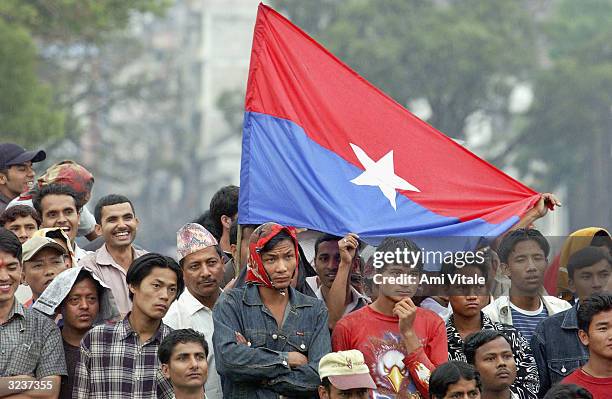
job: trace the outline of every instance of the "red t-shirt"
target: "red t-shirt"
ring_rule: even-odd
[[[367,306],[343,317],[335,326],[332,336],[332,347],[334,351],[357,349],[363,353],[377,388],[375,393],[385,398],[396,399],[405,399],[428,398],[428,379],[435,367],[448,361],[448,350],[445,324],[439,316],[430,310],[418,308],[414,324],[414,329],[423,346],[412,353],[407,353],[400,339],[399,318],[382,314]]]
[[[563,385],[564,384],[572,383],[587,389],[592,394],[594,399],[609,399],[612,393],[609,391],[612,387],[612,377],[608,378],[599,378],[590,376],[583,372],[581,368],[579,368],[562,380]]]

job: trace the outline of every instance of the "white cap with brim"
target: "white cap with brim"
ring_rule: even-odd
[[[369,369],[365,362],[363,354],[357,350],[349,350],[330,353],[322,357],[319,363],[319,375],[321,379],[327,377],[333,386],[341,390],[360,389],[358,388],[376,389],[376,385],[370,375]]]
[[[53,248],[60,252],[62,255],[66,255],[66,251],[64,247],[51,238],[38,236],[37,238],[36,236],[31,238],[23,244],[22,249],[23,253],[22,257],[22,261],[25,262],[29,261],[40,251],[45,248]]]

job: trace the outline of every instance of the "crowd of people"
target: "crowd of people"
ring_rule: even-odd
[[[126,195],[110,194],[89,205],[95,177],[84,167],[73,161],[58,162],[36,177],[35,164],[46,159],[45,151],[28,151],[13,143],[0,143],[0,398],[261,398],[368,398],[393,399],[442,398],[599,399],[612,397],[612,240],[605,228],[588,228],[567,238],[560,256],[553,257],[548,240],[531,224],[546,214],[547,204],[559,201],[548,193],[507,233],[481,244],[485,262],[443,262],[439,276],[477,276],[484,284],[448,284],[440,295],[427,295],[422,286],[408,283],[374,283],[372,261],[376,253],[419,252],[420,248],[409,238],[387,237],[365,258],[367,244],[352,232],[342,237],[321,233],[314,243],[314,259],[307,259],[297,228],[270,222],[259,225],[237,225],[239,187],[223,186],[212,198],[209,210],[176,231],[176,256],[150,252],[134,243],[140,226],[136,208]],[[412,265],[388,261],[375,271],[386,277],[409,275],[417,278],[427,273],[422,261]]]

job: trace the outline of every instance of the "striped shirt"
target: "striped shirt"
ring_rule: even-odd
[[[94,327],[82,339],[80,349],[80,358],[75,371],[73,394],[73,398],[84,399],[113,399],[134,398],[138,399],[163,398],[172,398],[173,390],[170,382],[161,375],[157,353],[160,343],[173,330],[162,323],[154,336],[141,345],[137,334],[132,328],[128,320],[129,314],[122,321],[113,326],[103,325]]]
[[[518,307],[510,302],[510,306],[513,324],[513,325],[525,338],[529,342],[530,342],[536,328],[539,323],[548,317],[548,310],[543,305],[540,300],[540,308],[534,311],[529,311],[518,308]]]

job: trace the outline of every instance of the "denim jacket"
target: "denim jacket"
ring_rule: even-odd
[[[578,337],[577,312],[577,304],[572,308],[549,317],[538,325],[531,340],[531,347],[539,370],[540,386],[539,397],[543,397],[546,392],[556,383],[560,381],[588,361],[589,356],[588,349],[581,342]]]
[[[320,359],[331,350],[327,311],[322,301],[302,294],[290,287],[289,292],[289,304],[285,313],[285,319],[280,329],[272,314],[262,302],[257,286],[249,284],[242,287],[224,291],[213,309],[214,330],[213,339],[214,352],[217,360],[217,370],[222,378],[224,398],[234,399],[295,398],[317,398],[316,390],[319,384],[318,365]],[[288,352],[300,352],[308,358],[308,364],[293,369],[288,366]],[[237,343],[235,332],[241,333],[248,341],[247,345]]]

